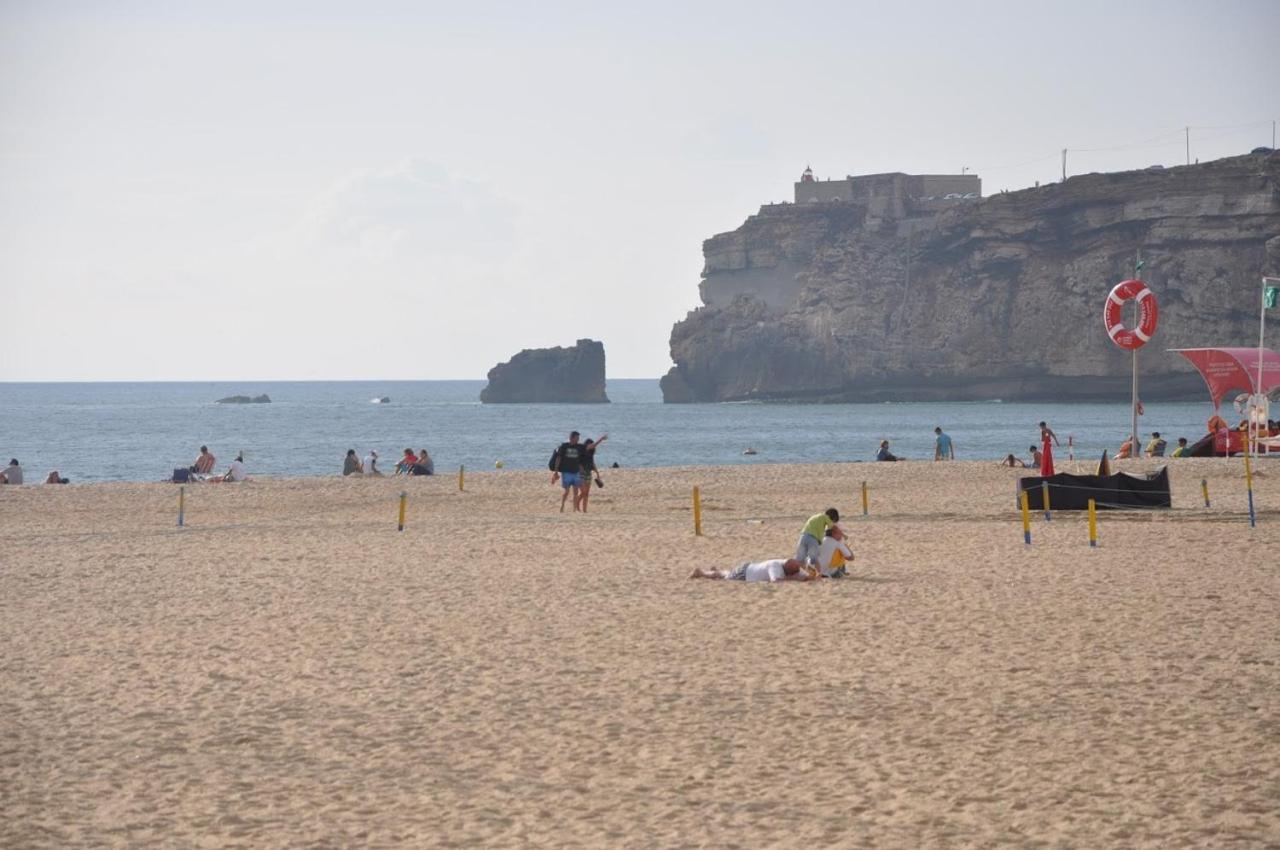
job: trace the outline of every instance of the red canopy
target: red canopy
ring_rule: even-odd
[[[1219,407],[1224,397],[1232,390],[1269,393],[1272,389],[1280,387],[1280,355],[1269,349],[1262,349],[1262,387],[1257,386],[1259,358],[1259,348],[1223,348],[1171,349],[1183,356],[1197,368],[1207,385],[1215,408]]]

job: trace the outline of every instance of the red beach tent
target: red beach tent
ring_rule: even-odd
[[[1185,358],[1196,367],[1206,383],[1215,409],[1219,408],[1222,401],[1232,390],[1267,393],[1280,386],[1280,355],[1270,349],[1262,348],[1262,387],[1258,386],[1259,348],[1230,347],[1232,348],[1170,349]]]

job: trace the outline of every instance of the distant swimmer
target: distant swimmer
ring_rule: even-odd
[[[743,450],[742,454],[749,456],[758,454],[757,450],[751,447],[749,447]]]

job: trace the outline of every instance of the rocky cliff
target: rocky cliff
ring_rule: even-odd
[[[873,217],[863,205],[839,202],[766,206],[737,230],[706,240],[702,306],[673,327],[670,344],[674,366],[661,384],[667,402],[750,400],[1127,400],[1130,386],[1130,355],[1110,343],[1101,319],[1104,300],[1113,285],[1133,275],[1136,257],[1146,263],[1140,275],[1159,298],[1160,318],[1157,334],[1139,353],[1143,398],[1204,398],[1203,382],[1170,348],[1256,344],[1261,274],[1280,274],[1280,154],[1258,154],[1185,167],[1073,177],[1062,183],[959,203],[942,212],[908,208],[893,218]]]
[[[603,343],[583,338],[570,348],[527,349],[518,353],[509,361],[496,366],[488,372],[488,385],[481,391],[480,400],[484,403],[601,403],[609,401],[605,393],[605,356]]]

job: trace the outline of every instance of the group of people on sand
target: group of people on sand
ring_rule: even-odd
[[[954,442],[950,436],[944,432],[942,428],[939,426],[934,428],[934,461],[950,461],[955,460]],[[881,440],[875,459],[879,462],[895,462],[902,459],[892,453],[890,449],[889,439]]]
[[[412,448],[405,448],[402,456],[393,469],[393,475],[434,475],[434,462],[426,448],[420,449],[416,454]],[[378,468],[378,452],[372,449],[362,459],[354,449],[348,449],[343,462],[342,476],[384,477],[384,472]]]
[[[562,490],[560,512],[564,512],[566,503],[571,495],[574,512],[587,512],[592,485],[603,488],[604,483],[598,472],[596,464],[596,451],[608,438],[607,432],[594,440],[589,438],[582,442],[579,430],[575,430],[570,433],[567,441],[560,444],[552,454],[548,467],[552,474],[551,483],[560,482]]]
[[[24,485],[24,472],[18,459],[12,458],[7,466],[0,468],[0,485]],[[67,484],[70,480],[60,475],[56,469],[47,474],[44,484]]]
[[[845,535],[839,524],[839,511],[835,508],[829,508],[822,513],[811,516],[803,526],[797,544],[795,556],[791,558],[778,558],[752,562],[744,562],[728,570],[695,569],[689,578],[736,580],[748,582],[813,581],[824,578],[839,579],[847,576],[848,565],[853,559],[853,553],[845,541]]]
[[[187,475],[182,481],[213,483],[222,483],[227,482],[236,483],[248,481],[247,469],[244,461],[243,452],[239,452],[229,466],[226,472],[220,475],[214,474],[216,463],[216,458],[210,451],[206,445],[201,445],[196,460],[186,469]],[[176,471],[174,481],[178,480]]]

